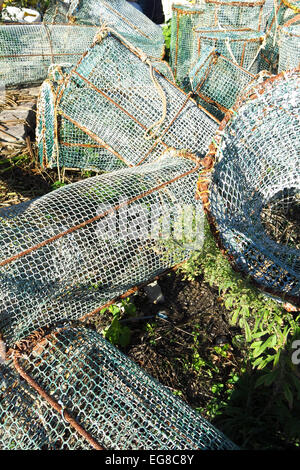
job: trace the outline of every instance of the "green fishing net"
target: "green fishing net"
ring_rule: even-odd
[[[95,26],[81,25],[59,25],[37,24],[28,25],[18,24],[0,24],[0,82],[3,87],[29,86],[36,83],[40,83],[47,77],[49,67],[53,64],[67,64],[71,65],[76,63],[85,51],[92,43],[97,30]]]
[[[44,21],[49,22],[59,22],[100,26],[103,22],[117,31],[136,47],[140,48],[147,54],[151,56],[161,58],[164,54],[164,40],[162,28],[154,23],[146,16],[135,8],[128,2],[124,0],[72,0],[68,8],[61,1],[53,0],[45,14]]]
[[[7,365],[0,370],[0,419],[2,423],[0,430],[0,448],[4,450],[14,449],[33,450],[88,450],[92,448],[110,450],[233,450],[238,448],[217,429],[177,397],[166,387],[161,385],[140,369],[135,363],[109,343],[99,334],[82,326],[67,325],[49,331],[38,340],[27,341],[26,347],[14,355],[14,364],[19,374]]]
[[[118,33],[106,31],[84,55],[79,63],[65,79],[52,84],[48,81],[43,84],[38,104],[37,139],[40,163],[44,166],[52,167],[59,166],[95,169],[106,171],[126,166],[132,166],[155,160],[167,147],[183,148],[204,157],[218,124],[187,95],[166,77],[168,69],[164,62],[150,59],[139,50],[134,49],[132,45],[124,41]]]

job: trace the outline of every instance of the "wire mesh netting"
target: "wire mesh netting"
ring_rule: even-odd
[[[280,29],[283,25],[294,17],[298,13],[300,13],[300,0],[274,0],[274,6],[266,25],[265,33],[266,33],[263,50],[261,51],[260,58],[260,62],[259,66],[260,70],[268,70],[273,73],[277,73],[278,69],[279,51]]]
[[[300,15],[296,15],[280,29],[279,54],[278,72],[285,70],[290,70],[300,66]]]
[[[67,13],[64,5],[61,5],[61,2],[53,1],[46,13],[43,20],[50,23],[59,19],[65,18],[65,22],[70,22],[73,24],[82,24],[99,26],[103,23],[107,23],[112,28],[116,30],[135,46],[141,49],[147,54],[151,56],[161,58],[164,54],[164,40],[162,28],[154,23],[146,16],[131,5],[125,0],[76,0],[71,1]]]
[[[159,72],[157,68],[158,61],[153,62],[133,49],[114,33],[110,33],[99,42],[93,45],[56,92],[57,97],[53,106],[53,94],[48,83],[43,87],[38,108],[39,112],[37,138],[40,162],[51,165],[67,163],[71,167],[79,166],[77,149],[83,154],[99,152],[99,148],[92,150],[91,138],[98,147],[104,147],[100,152],[97,163],[92,155],[93,165],[102,170],[111,169],[118,160],[127,166],[131,166],[155,160],[167,147],[184,148],[194,153],[204,156],[217,126],[217,122],[203,110],[187,95]],[[57,148],[62,157],[62,162],[57,155]],[[84,168],[84,158],[79,164]],[[110,162],[107,157],[111,153]]]
[[[274,0],[266,0],[264,5],[263,8],[262,18],[261,31],[265,32],[266,30],[269,19],[274,7]]]
[[[49,3],[47,8],[43,16],[43,21],[46,23],[53,24],[62,23],[60,24],[65,24],[69,23],[68,12],[70,7],[70,3],[63,0],[49,0]]]
[[[254,75],[258,72],[258,58],[261,48],[263,40],[263,36],[261,32],[235,28],[230,30],[213,30],[210,28],[195,28],[194,30],[195,34],[194,39],[192,63],[194,67],[199,59],[202,57],[202,53],[209,47],[213,47],[221,54],[231,60],[237,65],[242,67]]]
[[[189,83],[188,76],[192,63],[195,64],[194,49],[195,51],[195,36],[194,29],[203,29],[215,31],[228,30],[228,36],[231,37],[231,32],[233,28],[244,30],[243,29],[257,31],[261,28],[262,11],[265,0],[251,1],[253,2],[245,1],[234,2],[230,1],[204,0],[206,1],[196,2],[196,5],[191,6],[178,4],[172,5],[171,40],[170,48],[171,54],[171,62],[175,77],[180,85],[189,90]]]
[[[2,243],[0,289],[0,329],[9,345],[41,326],[65,318],[78,319],[92,312],[137,285],[145,282],[188,258],[192,251],[202,246],[202,211],[191,190],[197,179],[198,163],[192,156],[172,150],[164,153],[157,162],[134,168],[128,168],[92,178],[59,189],[36,200],[19,213],[14,210],[11,215],[7,212],[1,219],[0,232]]]
[[[220,128],[221,134],[216,137],[217,150],[211,153],[216,160],[209,188],[210,213],[212,225],[217,228],[221,242],[239,270],[248,275],[262,288],[277,295],[292,299],[294,303],[299,304],[300,292],[300,236],[299,231],[300,197],[299,132],[300,128],[299,113],[300,83],[300,71],[286,72],[250,89],[234,108],[236,112],[227,114]]]
[[[254,30],[260,30],[262,22],[262,17],[265,0],[241,0],[237,1],[227,0],[205,0],[205,5],[206,15],[212,18],[213,24],[216,27],[225,28],[229,29],[233,27],[244,28],[248,28]]]
[[[168,388],[161,385],[145,373],[132,361],[97,333],[82,326],[62,327],[52,330],[39,340],[26,345],[25,353],[19,350],[14,356],[14,365],[24,381],[20,382],[16,373],[11,367],[5,366],[0,372],[0,418],[3,422],[0,432],[0,446],[6,450],[11,448],[32,449],[87,449],[94,448],[112,450],[135,450],[236,449],[235,445],[213,426],[173,394]]]
[[[50,25],[44,24],[22,25],[10,24],[8,25],[0,25],[0,81],[1,85],[9,87],[24,85],[29,85],[35,83],[40,83],[48,76],[48,69],[51,64],[75,64],[87,48],[92,44],[97,28],[92,26],[74,25]]]
[[[188,75],[191,63],[193,44],[193,28],[200,24],[204,26],[209,26],[213,25],[212,17],[206,15],[205,6],[203,5],[196,5],[192,6],[177,4],[173,4],[172,7],[171,33],[170,52],[171,64],[175,78],[179,84],[185,87],[189,87]]]
[[[249,83],[255,79],[255,76],[236,64],[231,60],[225,57],[213,48],[209,47],[202,52],[200,60],[196,63],[195,67],[191,70],[190,77],[192,90],[203,100],[209,104],[217,107],[224,113],[234,105],[238,97]]]
[[[56,116],[55,105],[57,86],[54,81],[46,80],[42,85],[38,103],[38,107],[36,137],[40,159],[40,164],[45,168],[51,168],[60,167],[100,171],[111,171],[122,168],[127,166],[120,156],[107,146],[96,141],[88,134],[75,125],[69,120],[61,116]]]
[[[13,367],[12,362],[8,361],[6,365],[1,365],[0,370],[0,450],[51,450],[66,449],[75,450],[84,449],[88,450],[93,448],[76,431],[65,422],[61,415],[54,410],[37,392],[24,381],[21,381],[19,375]]]

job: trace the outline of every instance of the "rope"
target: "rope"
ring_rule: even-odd
[[[261,50],[265,48],[266,44],[266,36],[265,36],[261,45],[258,49],[256,54],[250,65],[247,70],[250,71],[257,58],[261,51]]]
[[[50,33],[46,24],[44,23],[41,24],[44,26],[48,39],[50,48],[51,60],[51,64],[53,65],[55,63],[54,58],[53,47],[51,38]]]
[[[108,25],[109,24],[105,22],[104,21],[94,37],[93,44],[97,43],[101,43],[108,35],[110,31],[110,29]]]
[[[237,65],[239,65],[235,57],[231,48],[230,41],[228,37],[225,40],[225,44],[231,57],[233,62]]]
[[[294,12],[299,13],[300,13],[300,8],[292,4],[287,0],[282,0],[285,5],[289,8],[293,10]]]
[[[159,129],[164,122],[167,116],[167,101],[165,93],[154,74],[153,66],[151,62],[152,61],[146,60],[146,63],[149,65],[150,69],[150,74],[152,81],[162,100],[163,111],[162,114],[161,118],[150,126],[146,131],[143,137],[147,140],[157,137],[157,136]],[[155,130],[154,131],[150,133],[150,132],[153,128]]]

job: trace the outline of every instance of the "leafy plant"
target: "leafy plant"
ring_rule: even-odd
[[[169,61],[170,57],[170,53],[171,35],[171,19],[169,19],[163,28],[163,33],[165,41],[165,55],[164,59],[167,61]]]
[[[131,338],[131,331],[129,327],[122,324],[121,319],[125,316],[134,316],[136,309],[135,304],[131,303],[129,298],[128,298],[121,301],[120,303],[114,304],[108,307],[108,310],[113,316],[111,324],[102,331],[103,336],[114,345],[120,346],[124,348],[129,345]],[[103,309],[100,313],[104,313],[107,309]]]
[[[233,439],[238,440],[246,447],[251,441],[252,447],[263,448],[264,442],[266,433],[276,431],[274,442],[283,442],[287,439],[293,440],[295,445],[300,443],[300,374],[296,365],[292,363],[293,344],[300,336],[299,320],[300,313],[285,311],[281,304],[263,294],[246,279],[232,269],[228,260],[219,250],[206,223],[205,231],[206,235],[203,252],[194,255],[181,269],[185,279],[192,280],[201,275],[210,286],[218,290],[219,298],[228,310],[230,324],[240,329],[243,334],[237,334],[233,339],[233,346],[244,352],[244,367],[240,370],[234,370],[233,383],[234,387],[229,387],[230,383],[222,384],[216,383],[211,391],[215,396],[207,404],[206,411],[211,418],[221,418],[219,422]],[[229,348],[222,346],[213,348],[216,354],[225,358]],[[244,415],[247,408],[247,416]]]
[[[60,181],[55,181],[51,186],[52,190],[55,190],[66,185],[67,184]]]

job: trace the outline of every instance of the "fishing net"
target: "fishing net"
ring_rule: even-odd
[[[97,333],[83,326],[76,325],[66,326],[39,333],[31,342],[22,343],[14,355],[14,365],[23,380],[19,383],[17,373],[6,365],[0,372],[1,395],[0,406],[0,415],[4,424],[0,431],[0,446],[6,450],[10,448],[56,450],[96,449],[117,450],[178,450],[193,449],[198,450],[237,449],[235,445],[213,426],[173,394],[168,388],[161,385],[140,369],[136,364]]]
[[[62,23],[60,24],[65,24],[69,23],[68,13],[70,6],[69,1],[68,3],[63,1],[64,0],[49,0],[49,3],[47,8],[43,16],[43,21],[46,23],[53,24]]]
[[[7,364],[1,365],[0,370],[0,450],[53,450],[64,449],[68,450],[92,449],[88,442],[81,437],[74,429],[65,422],[61,415],[54,410],[47,401],[42,398],[37,392],[24,381],[21,381],[19,375],[13,367],[11,360]]]
[[[285,70],[290,70],[300,66],[300,15],[296,15],[280,29],[279,54],[278,72]]]
[[[0,232],[2,242],[0,268],[0,329],[9,345],[41,326],[65,318],[77,319],[85,316],[137,285],[145,282],[188,258],[191,252],[202,246],[202,211],[191,190],[197,179],[199,165],[192,155],[172,150],[164,153],[155,163],[120,170],[69,185],[39,198],[20,211],[13,210],[12,214],[2,214]]]
[[[231,29],[232,27],[252,29],[257,31],[261,29],[263,11],[265,0],[241,0],[237,1],[227,0],[205,0],[205,6],[206,16],[212,19],[212,25],[216,27]]]
[[[56,116],[55,104],[57,89],[57,84],[55,81],[47,80],[42,85],[37,108],[37,118],[36,139],[41,166],[45,168],[58,168],[62,167],[70,169],[82,169],[96,171],[111,171],[122,168],[127,167],[126,163],[111,149],[103,143],[99,143],[78,127],[74,125],[71,121],[61,116]]]
[[[262,20],[261,29],[264,33],[265,32],[270,16],[272,13],[274,6],[274,0],[266,0],[264,5],[263,8]]]
[[[253,74],[258,73],[258,59],[263,41],[263,36],[261,32],[235,28],[230,30],[213,30],[210,28],[195,28],[192,63],[194,68],[196,63],[202,56],[202,52],[208,47],[213,47],[221,54],[231,60],[237,65],[242,67]]]
[[[300,13],[300,0],[293,0],[289,1],[285,0],[274,0],[274,6],[268,20],[265,32],[266,34],[264,44],[260,56],[260,62],[259,66],[260,70],[268,70],[273,73],[277,73],[278,69],[279,51],[280,30],[283,25],[294,17],[298,13]]]
[[[196,104],[192,99],[159,72],[158,68],[165,65],[157,61],[151,61],[113,32],[101,35],[101,40],[93,45],[54,94],[48,82],[42,88],[38,108],[37,138],[40,162],[48,166],[61,165],[65,164],[71,167],[89,167],[92,160],[93,166],[103,170],[112,169],[115,165],[132,166],[155,160],[167,147],[184,148],[203,157],[206,153],[211,139],[217,127],[216,121]]]
[[[133,45],[141,49],[148,55],[160,58],[164,56],[164,40],[162,28],[151,21],[151,20],[125,0],[72,0],[66,13],[66,7],[60,3],[62,2],[53,1],[44,16],[44,21],[51,23],[63,19],[65,23],[92,25],[99,26],[104,22],[117,31]]]
[[[177,4],[172,6],[171,36],[170,51],[172,68],[176,79],[179,84],[187,90],[189,90],[189,73],[192,65],[195,65],[195,60],[201,54],[198,49],[199,43],[199,32],[197,35],[197,29],[205,30],[207,34],[223,31],[216,39],[219,45],[228,36],[231,45],[237,34],[242,35],[243,31],[249,31],[244,33],[244,38],[238,40],[252,43],[247,45],[245,53],[250,56],[253,48],[255,49],[253,41],[260,40],[261,34],[255,34],[252,30],[258,31],[261,26],[262,14],[262,10],[265,0],[243,1],[234,2],[227,0],[204,0],[192,6]],[[233,28],[242,30],[239,33],[234,33]],[[239,47],[243,47],[242,42],[238,45],[235,41],[235,46]],[[206,41],[210,38],[209,44],[211,44],[213,37],[208,37]],[[223,46],[220,51],[225,55],[229,55],[223,52]],[[195,45],[195,34],[197,39]]]
[[[238,97],[243,91],[246,85],[255,79],[255,76],[236,64],[231,60],[221,54],[213,48],[209,47],[202,52],[200,59],[190,73],[191,86],[193,91],[205,102],[211,106],[216,106],[220,111],[225,112],[234,105]]]
[[[30,85],[34,83],[40,83],[48,76],[48,69],[51,64],[73,64],[77,62],[84,52],[92,43],[98,28],[92,26],[74,25],[51,25],[43,24],[21,25],[10,24],[8,25],[0,25],[0,82],[2,86],[12,87],[22,85]]]
[[[240,271],[250,276],[261,288],[276,295],[290,299],[294,303],[299,304],[300,292],[300,235],[299,231],[300,197],[299,133],[300,129],[299,112],[300,84],[300,72],[297,70],[281,74],[251,88],[234,108],[235,113],[228,113],[222,123],[211,152],[205,163],[207,171],[200,178],[199,187],[213,227],[218,231],[220,243],[226,249],[231,260]],[[209,170],[215,159],[214,171]],[[206,190],[208,185],[209,179],[209,198]]]
[[[213,24],[212,18],[206,15],[205,9],[203,5],[197,5],[193,6],[178,4],[173,4],[172,9],[170,52],[171,65],[175,78],[179,84],[185,87],[189,87],[188,74],[190,69],[193,46],[193,29],[200,24],[204,26],[209,26]]]

